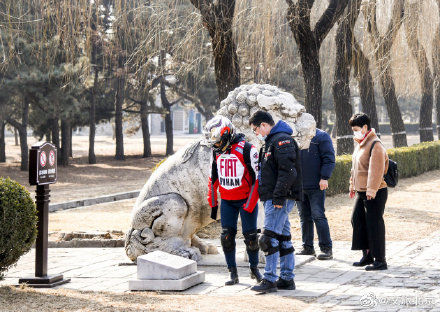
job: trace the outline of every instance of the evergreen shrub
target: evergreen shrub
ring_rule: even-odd
[[[397,162],[399,173],[399,179],[419,175],[425,172],[440,169],[440,141],[434,141],[432,142],[426,142],[410,146],[411,147],[392,148],[387,150],[388,156],[392,159]],[[329,181],[329,188],[327,191],[327,195],[331,196],[332,195],[349,192],[349,180],[351,172],[351,155],[342,155],[336,157],[336,165],[331,178]]]
[[[37,217],[35,204],[27,190],[22,186],[16,182],[8,178],[0,178],[0,279],[3,272],[18,261],[21,256],[29,251],[36,238],[37,232]]]

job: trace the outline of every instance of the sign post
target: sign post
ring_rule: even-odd
[[[35,272],[35,277],[23,278],[19,278],[19,283],[26,283],[29,287],[44,288],[51,288],[71,281],[68,279],[64,279],[62,275],[47,275],[48,246],[48,220],[50,195],[49,184],[56,183],[57,177],[57,148],[53,144],[46,142],[41,142],[31,147],[29,155],[29,181],[30,185],[36,185],[36,201],[38,221],[37,228]]]

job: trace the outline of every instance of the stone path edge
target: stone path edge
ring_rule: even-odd
[[[83,199],[70,201],[62,203],[53,204],[49,205],[49,212],[53,212],[82,207],[94,205],[109,202],[124,200],[134,198],[139,196],[140,190],[125,192],[101,196],[93,198]]]

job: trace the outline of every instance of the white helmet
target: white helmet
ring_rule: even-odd
[[[215,151],[219,152],[223,152],[227,150],[234,138],[235,134],[235,128],[231,121],[227,118],[223,116],[219,115],[209,120],[203,129],[203,133],[205,137],[205,141],[207,145]]]

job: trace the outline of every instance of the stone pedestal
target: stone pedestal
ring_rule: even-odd
[[[160,251],[155,251],[137,258],[137,280],[129,280],[129,290],[164,290],[181,291],[203,282],[205,278],[204,272],[197,271],[197,263],[192,260]]]

